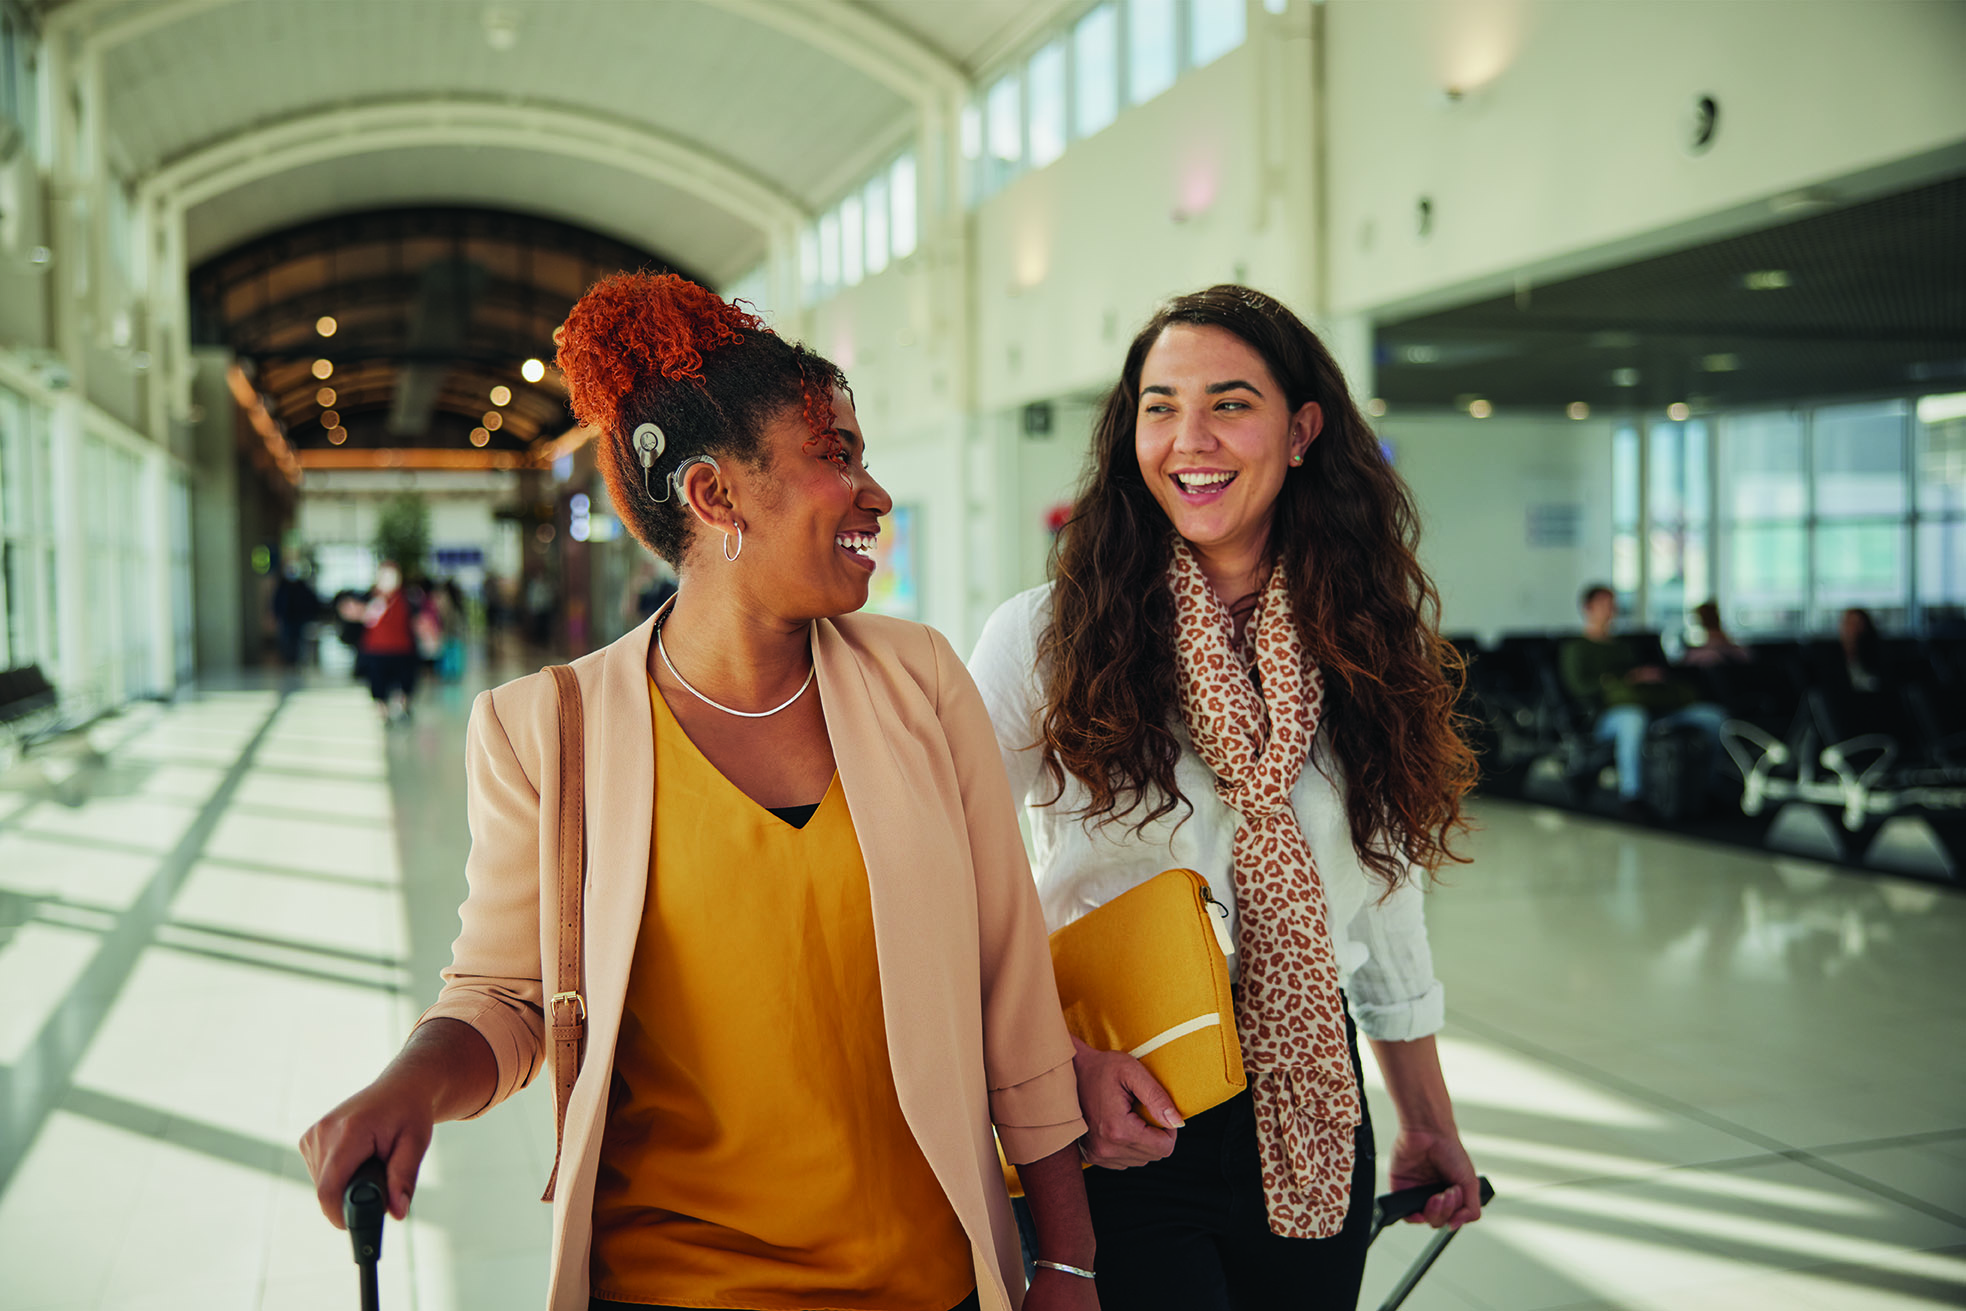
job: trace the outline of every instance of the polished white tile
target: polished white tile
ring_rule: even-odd
[[[118,911],[132,905],[160,868],[160,857],[138,851],[122,851],[62,839],[0,831],[0,888],[29,896]]]
[[[7,1000],[0,1008],[0,1065],[16,1065],[53,1014],[58,1003],[68,995],[102,944],[100,935],[64,925],[30,921],[0,942],[0,997]]]

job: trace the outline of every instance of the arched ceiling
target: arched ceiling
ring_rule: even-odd
[[[33,8],[46,31],[92,70],[105,156],[113,172],[139,187],[180,165],[286,125],[317,123],[330,132],[349,114],[410,100],[496,105],[634,134],[765,189],[796,213],[815,213],[912,132],[918,108],[962,93],[970,61],[1061,8],[1065,0],[962,0],[961,4],[881,0],[322,0],[44,0]],[[763,253],[779,205],[717,204],[713,189],[666,186],[646,169],[611,169],[597,151],[570,165],[556,130],[463,135],[449,156],[441,139],[383,146],[283,170],[275,152],[229,190],[199,197],[191,234],[196,254],[330,213],[420,202],[502,203],[567,219],[671,254],[719,282],[740,274]]]
[[[539,380],[526,380],[521,369],[527,359],[552,360],[554,330],[588,284],[617,269],[673,267],[650,252],[552,220],[492,210],[419,207],[336,216],[254,239],[194,268],[190,288],[195,343],[225,345],[237,354],[291,443],[303,454],[333,445],[352,453],[399,448],[525,453],[569,428],[564,386],[550,366]],[[323,315],[335,321],[329,334],[318,330]]]

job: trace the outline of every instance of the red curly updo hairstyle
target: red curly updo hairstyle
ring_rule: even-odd
[[[599,432],[596,457],[618,515],[640,542],[673,565],[680,565],[692,539],[693,519],[666,479],[687,460],[704,453],[762,468],[769,457],[761,437],[767,426],[791,409],[800,413],[812,434],[809,452],[838,444],[831,395],[847,383],[836,366],[800,344],[785,341],[744,308],[674,274],[624,273],[605,278],[587,291],[555,334],[558,366],[565,375],[574,416]],[[665,447],[646,477],[631,435],[643,423],[654,423],[664,431]]]

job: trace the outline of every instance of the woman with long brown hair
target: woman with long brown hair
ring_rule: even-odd
[[[1401,1121],[1390,1164],[1394,1187],[1446,1183],[1423,1214],[1436,1227],[1479,1218],[1476,1177],[1457,1131],[1432,1037],[1444,1020],[1422,920],[1422,881],[1447,860],[1476,767],[1454,721],[1457,660],[1437,632],[1438,598],[1416,559],[1417,514],[1325,347],[1284,305],[1247,287],[1219,286],[1165,303],[1134,340],[1095,430],[1090,469],[1055,554],[1053,583],[1013,598],[993,615],[970,662],[997,730],[1015,796],[1030,806],[1041,900],[1053,931],[1170,867],[1196,869],[1231,913],[1236,1016],[1249,1090],[1183,1123],[1166,1093],[1132,1056],[1078,1046],[1076,1064],[1102,1300],[1108,1311],[1354,1306],[1370,1223],[1374,1162],[1352,1017],[1370,1039]]]
[[[389,1068],[311,1127],[301,1144],[325,1211],[339,1224],[341,1189],[370,1155],[386,1160],[391,1211],[402,1217],[435,1121],[477,1116],[533,1079],[551,1049],[586,1043],[577,1078],[559,1054],[550,1081],[572,1079],[554,1185],[551,1311],[742,1307],[748,1311],[1097,1311],[1092,1241],[1075,1147],[1084,1130],[1041,917],[986,710],[945,638],[918,624],[863,614],[887,494],[869,474],[851,395],[835,366],[700,287],[666,274],[607,278],[578,302],[557,339],[574,413],[593,428],[613,504],[641,543],[677,568],[676,596],[626,637],[573,663],[584,724],[586,866],[582,915],[563,924],[559,907],[561,732],[554,673],[540,672],[480,695],[468,731],[469,891],[444,989]],[[992,1128],[1035,1203],[1044,1259],[1027,1289]],[[547,998],[565,965],[580,982]]]

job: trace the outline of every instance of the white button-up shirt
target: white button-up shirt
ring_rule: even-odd
[[[1034,852],[1034,869],[1048,928],[1054,931],[1169,868],[1191,868],[1206,878],[1216,899],[1229,909],[1231,942],[1239,922],[1233,875],[1233,842],[1239,817],[1217,797],[1214,774],[1196,752],[1178,715],[1171,727],[1183,747],[1174,776],[1188,803],[1136,832],[1131,817],[1104,823],[1077,818],[1089,799],[1083,783],[1067,774],[1063,795],[1049,805],[1056,787],[1041,761],[1041,728],[1046,696],[1036,645],[1050,618],[1050,586],[1022,592],[999,608],[985,626],[969,665],[993,721],[1014,797],[1028,808]],[[1383,881],[1364,869],[1351,839],[1340,764],[1329,749],[1329,730],[1322,727],[1292,797],[1293,808],[1316,861],[1340,978],[1361,1032],[1378,1040],[1406,1041],[1435,1033],[1444,1022],[1444,990],[1434,976],[1424,920],[1423,875],[1418,871],[1387,897]]]

